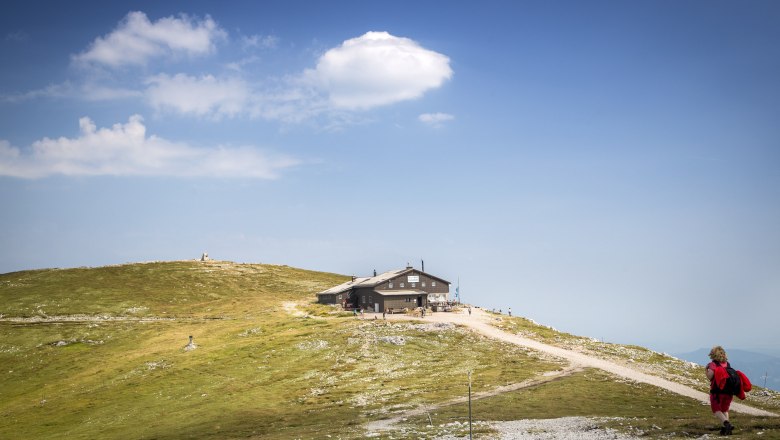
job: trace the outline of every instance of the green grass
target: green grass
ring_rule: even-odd
[[[236,317],[246,315],[252,316],[277,309],[284,300],[314,299],[313,293],[346,281],[349,277],[273,265],[248,264],[214,261],[204,262],[182,261],[175,262],[132,264],[108,267],[27,271],[0,275],[0,315],[24,317],[87,314],[107,314],[117,316],[171,316],[213,317],[227,314]]]
[[[176,262],[143,264],[104,268],[25,272],[0,276],[0,313],[7,317],[58,316],[58,322],[0,322],[0,439],[50,438],[158,439],[261,438],[278,439],[338,437],[363,438],[363,422],[386,416],[386,408],[409,408],[451,399],[459,392],[448,385],[453,380],[464,380],[467,368],[475,371],[480,380],[474,385],[481,390],[513,382],[560,366],[528,355],[513,346],[490,341],[457,328],[431,332],[408,324],[357,320],[330,307],[311,303],[314,292],[343,281],[343,277],[277,266]],[[74,315],[175,317],[171,320],[146,322],[130,321],[61,322],[61,316]],[[300,301],[307,316],[295,316],[284,310],[283,301]],[[395,336],[405,337],[406,345],[394,345],[380,338]],[[200,348],[184,352],[189,335]]]

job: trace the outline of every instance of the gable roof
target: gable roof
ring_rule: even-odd
[[[360,277],[333,287],[318,293],[318,295],[323,294],[336,294],[345,292],[354,288],[369,287],[375,287],[381,284],[404,275],[411,272],[417,272],[447,284],[451,284],[450,282],[440,278],[415,269],[411,267],[407,267],[407,268],[388,271],[373,277]]]

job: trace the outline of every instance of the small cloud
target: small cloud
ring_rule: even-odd
[[[268,49],[273,49],[278,46],[279,38],[275,36],[271,35],[264,36],[260,35],[254,35],[250,36],[243,36],[241,40],[243,49],[245,50],[253,48]]]
[[[252,55],[247,57],[243,58],[238,61],[227,63],[225,66],[227,69],[236,72],[243,72],[246,65],[247,66],[258,62],[262,59],[256,55]]]
[[[418,116],[418,120],[428,125],[435,127],[440,127],[446,122],[453,120],[454,116],[450,114],[444,113],[426,113]]]
[[[44,138],[32,144],[30,153],[26,154],[5,140],[0,140],[0,175],[21,178],[33,179],[55,175],[78,176],[99,176],[103,175],[126,176],[222,177],[275,179],[283,169],[297,165],[299,161],[294,158],[266,153],[255,147],[228,147],[198,148],[182,143],[170,141],[154,135],[147,136],[143,118],[138,115],[132,115],[126,124],[115,124],[109,128],[97,128],[91,119],[84,117],[79,120],[81,134],[76,138],[61,137],[56,139]]]
[[[386,32],[368,32],[362,36],[345,41],[341,46],[329,50],[319,58],[316,68],[305,71],[304,78],[327,95],[332,106],[342,109],[367,109],[375,107],[418,98],[428,91],[439,87],[453,75],[447,56],[424,48],[411,39],[394,36]]]
[[[74,61],[104,65],[115,68],[125,65],[143,65],[153,58],[180,54],[193,55],[203,55],[215,51],[215,42],[226,37],[227,33],[218,26],[209,16],[200,21],[183,14],[177,18],[173,16],[162,18],[152,23],[143,12],[138,11],[129,13],[113,32],[107,35],[96,38],[87,50],[73,57]]]
[[[224,116],[232,117],[246,111],[249,98],[252,94],[246,82],[238,78],[218,79],[211,75],[196,77],[183,74],[178,74],[172,77],[166,74],[161,74],[147,79],[148,88],[145,93],[147,100],[151,106],[158,110],[172,110],[184,114],[189,114],[201,117],[206,116],[217,118]]]

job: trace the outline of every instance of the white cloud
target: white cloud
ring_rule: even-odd
[[[144,12],[130,12],[114,31],[105,36],[96,38],[88,50],[73,57],[75,61],[118,67],[125,65],[142,65],[152,58],[168,55],[184,54],[189,55],[205,55],[215,50],[215,41],[225,38],[227,34],[208,16],[203,20],[198,21],[186,15],[181,15],[177,18],[173,16],[162,18],[152,24]]]
[[[358,114],[372,108],[418,98],[446,82],[453,74],[448,57],[425,48],[411,39],[397,37],[385,32],[369,32],[359,37],[350,39],[327,51],[318,59],[315,67],[287,76],[256,79],[251,65],[260,62],[255,54],[224,65],[223,74],[160,73],[143,79],[144,83],[132,88],[137,76],[112,84],[117,72],[97,77],[104,83],[91,82],[78,86],[52,87],[22,95],[0,97],[8,102],[45,96],[53,96],[98,100],[142,97],[154,110],[217,120],[226,117],[261,118],[295,124],[325,117],[328,126],[340,126],[360,118]],[[225,34],[210,18],[197,22],[185,16],[178,18],[169,17],[151,23],[142,12],[133,12],[111,33],[96,40],[89,50],[77,56],[78,60],[115,66],[131,63],[144,63],[153,57],[172,52],[201,53],[211,50],[216,38]],[[232,41],[246,48],[276,46],[278,39],[272,36],[251,35]],[[188,34],[193,34],[186,45],[174,39]],[[436,125],[445,121],[424,121]]]
[[[411,39],[396,37],[386,32],[368,32],[362,36],[345,41],[341,46],[328,50],[318,61],[316,68],[305,72],[305,79],[328,95],[330,103],[337,108],[350,109],[365,109],[417,98],[423,95],[426,91],[440,87],[453,73],[447,56],[424,48]]]
[[[147,79],[148,88],[145,93],[147,101],[157,110],[174,110],[181,113],[199,116],[209,116],[217,118],[224,116],[234,116],[247,110],[248,100],[252,93],[244,80],[237,78],[218,79],[210,75],[206,75],[199,78],[182,74],[178,74],[172,77],[165,74],[161,74]]]
[[[297,160],[291,157],[267,154],[254,147],[231,148],[220,146],[213,148],[198,148],[182,143],[170,141],[153,135],[147,136],[142,116],[132,115],[126,124],[115,124],[109,128],[97,128],[93,121],[86,117],[79,119],[81,134],[76,138],[61,137],[56,139],[45,138],[32,144],[30,153],[26,154],[6,141],[0,139],[0,175],[24,178],[39,178],[52,175],[85,176],[113,175],[120,176],[228,177],[273,179],[278,177],[281,170],[298,164]]]
[[[453,115],[445,113],[426,113],[418,116],[418,120],[424,123],[435,127],[439,127],[443,125],[443,123],[454,119]]]

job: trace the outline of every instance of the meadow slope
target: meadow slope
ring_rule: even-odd
[[[542,351],[494,339],[452,323],[358,319],[333,308],[314,304],[314,293],[348,279],[344,276],[275,265],[182,261],[133,264],[107,267],[26,271],[0,275],[0,439],[97,439],[208,439],[255,438],[274,439],[365,438],[368,424],[418,410],[393,429],[373,434],[378,438],[433,438],[466,434],[466,373],[472,371],[474,392],[482,397],[473,404],[478,438],[495,438],[498,431],[489,422],[583,416],[597,425],[644,437],[695,438],[716,432],[707,408],[695,400],[590,368],[572,370],[569,361]],[[493,323],[509,333],[626,362],[624,351],[643,351],[638,347],[596,346],[585,339],[560,333],[520,318],[495,317]],[[779,438],[778,418],[738,415],[741,438]],[[687,371],[684,363],[660,355],[649,372],[699,388],[703,382]],[[777,408],[777,397],[773,395],[754,403],[770,411]],[[191,335],[198,348],[184,350]]]

